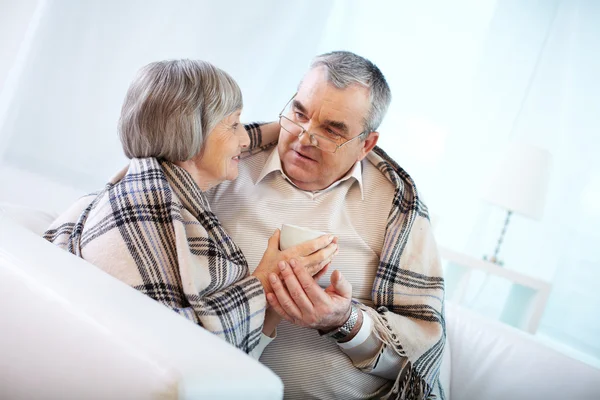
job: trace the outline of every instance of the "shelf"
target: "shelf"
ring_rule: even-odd
[[[459,304],[463,304],[465,295],[469,285],[471,275],[473,271],[479,271],[508,280],[512,286],[501,315],[500,320],[508,324],[531,333],[535,333],[545,309],[552,285],[547,282],[481,259],[440,246],[439,251],[441,258],[449,262],[445,272],[445,276],[449,290],[447,298]]]

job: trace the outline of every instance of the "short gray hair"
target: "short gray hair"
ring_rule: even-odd
[[[384,76],[377,66],[368,60],[351,52],[345,51],[335,51],[320,55],[314,58],[311,65],[311,69],[324,66],[328,73],[328,81],[339,89],[344,89],[351,85],[356,84],[363,86],[369,89],[371,108],[365,117],[364,126],[367,132],[376,131],[380,125],[386,113],[391,101],[391,92],[388,84]]]
[[[188,160],[200,153],[207,136],[223,118],[242,108],[243,104],[241,90],[232,77],[220,69],[207,62],[198,60],[171,60],[150,63],[140,70],[128,90],[121,112],[118,129],[119,135],[125,154],[128,158],[139,158],[154,157],[174,162]]]

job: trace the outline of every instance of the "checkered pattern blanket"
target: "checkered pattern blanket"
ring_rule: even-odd
[[[368,156],[368,160],[375,165],[396,187],[392,208],[388,217],[383,248],[371,295],[376,310],[365,306],[360,307],[373,318],[376,332],[386,346],[390,346],[403,358],[403,365],[391,391],[385,398],[406,399],[445,399],[445,394],[439,382],[439,376],[446,339],[444,308],[444,282],[440,259],[432,232],[427,209],[421,198],[411,177],[389,156],[377,146]],[[376,365],[377,358],[365,362],[364,370],[368,370]]]
[[[82,198],[54,222],[44,235],[46,239],[74,254],[87,260],[108,273],[224,339],[244,351],[249,352],[257,346],[261,335],[266,303],[263,289],[258,279],[251,277],[245,257],[224,230],[210,208],[203,193],[185,170],[169,162],[148,158],[132,159],[129,166],[114,177],[102,191]]]

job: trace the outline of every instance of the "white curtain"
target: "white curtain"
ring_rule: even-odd
[[[0,37],[7,35],[15,40],[0,42],[0,54],[6,61],[0,69],[0,199],[61,211],[78,195],[98,188],[125,163],[115,129],[124,93],[137,68],[153,60],[171,58],[197,58],[209,60],[232,74],[244,91],[244,120],[274,120],[315,54],[336,49],[352,50],[376,62],[389,80],[394,98],[381,130],[380,143],[415,179],[438,221],[436,235],[440,244],[478,256],[492,252],[503,221],[503,212],[481,202],[479,190],[496,153],[511,140],[521,139],[551,151],[554,163],[545,215],[541,223],[514,216],[502,250],[507,267],[553,282],[553,291],[540,330],[541,334],[600,359],[600,317],[600,293],[594,286],[600,279],[600,232],[600,162],[594,155],[600,142],[600,77],[600,3],[593,0],[511,0],[403,1],[315,0],[291,3],[274,0],[252,1],[107,1],[87,2],[50,0],[0,1]],[[507,285],[493,280],[472,305],[488,315],[498,315]]]

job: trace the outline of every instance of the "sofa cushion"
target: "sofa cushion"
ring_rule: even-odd
[[[20,225],[35,233],[36,234],[41,236],[52,222],[58,217],[58,213],[44,211],[24,206],[6,203],[0,203],[0,211]]]
[[[520,399],[561,399],[600,399],[600,370],[558,352],[541,343],[532,335],[509,326],[454,305],[447,304],[446,310],[447,332],[452,350],[451,398],[465,400],[485,399],[489,400]]]

